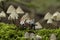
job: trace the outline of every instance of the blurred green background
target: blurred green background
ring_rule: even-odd
[[[55,10],[60,8],[60,0],[13,0],[16,2],[22,3],[28,6],[29,7],[35,8],[38,13],[44,12],[49,10],[54,10],[55,7]],[[12,0],[10,0],[10,1],[11,1]],[[52,9],[50,9],[50,8],[51,8]]]

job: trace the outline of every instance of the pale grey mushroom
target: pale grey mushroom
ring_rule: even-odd
[[[35,37],[36,40],[41,40],[42,38],[42,36],[36,35],[36,39]]]
[[[11,20],[18,19],[19,16],[18,15],[16,12],[13,12],[9,15],[8,20]]]
[[[16,10],[17,13],[20,14],[24,14],[24,12],[20,6],[18,6],[18,8]]]
[[[30,38],[29,33],[27,31],[24,36],[26,38]]]
[[[51,34],[50,39],[51,40],[57,40],[56,37],[56,35],[55,34]]]
[[[47,20],[51,18],[52,17],[52,13],[51,15],[49,12],[45,14],[47,15],[44,16],[44,20]]]
[[[7,13],[10,14],[13,12],[16,12],[16,10],[13,5],[10,5],[7,10]]]
[[[30,33],[30,39],[32,39],[30,40],[35,39],[35,34],[34,33]]]
[[[57,12],[55,12],[51,18],[54,20],[59,21],[60,21],[60,14],[57,10]]]
[[[35,29],[41,29],[42,27],[42,25],[38,22],[34,23],[36,24]]]
[[[4,11],[3,10],[0,14],[0,19],[2,17],[6,17],[6,15]]]
[[[52,18],[52,21],[53,19],[55,23],[53,24],[57,27],[60,27],[60,12],[56,11],[51,18]]]
[[[51,18],[47,20],[47,24],[52,24],[53,22],[53,20]]]

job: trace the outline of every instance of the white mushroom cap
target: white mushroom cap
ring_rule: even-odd
[[[38,22],[34,23],[36,24],[35,29],[41,29],[42,27],[42,25]]]
[[[52,19],[48,19],[47,24],[52,23],[53,23]]]
[[[50,39],[51,40],[56,40],[56,35],[55,34],[51,34]]]
[[[18,19],[18,14],[14,12],[10,14],[8,18],[8,20],[14,19],[12,20],[17,19]]]
[[[0,17],[6,17],[6,15],[4,11],[3,10],[0,14]]]
[[[51,18],[52,14],[50,14],[49,12],[44,16],[44,20],[47,20]]]
[[[55,12],[51,18],[57,21],[60,21],[60,13],[59,12]]]
[[[13,5],[10,5],[7,10],[7,12],[8,14],[16,11]]]
[[[60,14],[58,11],[54,13],[53,16],[58,16],[56,15]]]
[[[35,34],[33,33],[31,33],[30,36],[30,38],[35,38]]]
[[[20,14],[24,14],[24,12],[21,8],[21,7],[18,6],[18,8],[16,10],[17,13]]]

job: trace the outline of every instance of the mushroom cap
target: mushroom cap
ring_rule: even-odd
[[[56,40],[56,35],[55,34],[51,34],[50,39],[51,40]]]
[[[51,18],[52,14],[50,14],[49,12],[44,16],[44,20],[47,20]]]
[[[18,14],[14,12],[13,12],[9,15],[8,20],[14,19],[12,20],[17,19],[18,19]]]
[[[13,5],[10,5],[7,10],[7,12],[8,14],[13,12],[17,12],[16,11]]]
[[[42,27],[42,25],[38,22],[34,23],[36,24],[35,29],[41,29]]]
[[[6,15],[4,11],[3,10],[0,14],[0,17],[6,17]]]
[[[27,31],[24,36],[26,37],[24,38],[29,38],[29,33]]]
[[[55,12],[51,18],[54,20],[59,21],[60,21],[60,13],[59,12]]]
[[[18,6],[18,8],[16,10],[17,13],[20,14],[24,14],[24,12],[20,6]]]
[[[31,33],[30,36],[30,38],[35,38],[35,34],[33,33]]]
[[[52,19],[48,19],[47,24],[52,23],[53,23]]]

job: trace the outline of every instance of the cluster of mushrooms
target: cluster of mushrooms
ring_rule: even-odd
[[[5,14],[4,10],[3,12],[2,10],[0,13],[0,19],[3,18],[7,17],[6,16],[6,13],[9,15],[8,18],[8,20],[14,20],[18,19],[19,15],[19,14],[23,14],[25,15],[22,16],[21,21],[25,21],[25,20],[30,18],[29,15],[29,13],[25,13],[25,14],[24,13],[24,12],[19,5],[16,10],[13,5],[10,5],[7,10]],[[45,17],[44,15],[44,20],[47,20],[47,24],[59,25],[56,23],[60,21],[60,14],[57,10],[54,14],[49,13],[51,12],[46,13]],[[42,26],[39,22],[38,20],[35,24],[38,25],[34,27],[37,29],[43,28],[42,27]]]

